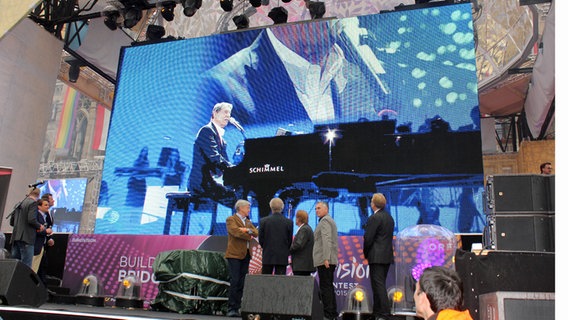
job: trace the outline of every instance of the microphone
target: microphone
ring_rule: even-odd
[[[231,117],[229,120],[229,122],[235,126],[238,130],[244,133],[245,130],[244,129],[240,124],[235,118]]]
[[[28,187],[31,188],[35,188],[39,186],[40,185],[44,184],[46,182],[43,180],[41,180],[33,184],[29,184]]]

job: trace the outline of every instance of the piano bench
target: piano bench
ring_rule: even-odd
[[[183,211],[182,223],[181,224],[180,235],[187,235],[188,233],[189,225],[190,205],[193,204],[194,211],[198,209],[200,205],[209,203],[214,200],[209,198],[193,195],[189,192],[171,192],[166,194],[168,202],[165,219],[163,234],[168,235],[170,234],[171,222],[173,211]],[[216,221],[217,212],[216,206],[212,213],[212,222],[209,234],[213,234]]]

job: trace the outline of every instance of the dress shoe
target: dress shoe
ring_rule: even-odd
[[[231,310],[227,312],[226,316],[229,317],[240,317],[240,315],[237,311],[233,310]]]

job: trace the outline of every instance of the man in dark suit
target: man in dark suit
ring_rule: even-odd
[[[286,218],[282,213],[284,206],[283,201],[279,198],[273,198],[269,203],[272,214],[260,220],[259,229],[259,243],[262,248],[262,274],[270,274],[285,275],[288,262],[289,250],[292,242],[293,230],[293,226],[292,221]]]
[[[30,191],[27,198],[22,201],[20,208],[15,214],[11,242],[12,247],[11,256],[15,259],[21,260],[26,265],[31,268],[34,254],[34,245],[36,237],[36,230],[41,232],[45,230],[45,227],[37,221],[37,202],[40,192],[39,188],[33,187]]]
[[[295,275],[304,276],[308,276],[316,270],[313,264],[313,256],[314,235],[312,229],[308,223],[308,213],[304,210],[298,210],[296,213],[296,224],[299,228],[294,238],[290,249],[292,270]]]
[[[373,294],[373,314],[376,320],[383,319],[388,319],[390,315],[390,310],[389,301],[386,288],[386,279],[390,265],[393,261],[393,245],[394,221],[390,214],[384,209],[386,205],[386,199],[382,193],[377,193],[372,196],[371,202],[371,206],[373,213],[365,225],[364,240],[364,255],[367,260],[370,267],[370,277]]]
[[[228,242],[225,257],[228,261],[230,273],[230,281],[228,307],[227,317],[240,317],[239,310],[241,303],[245,278],[248,272],[251,255],[251,240],[258,235],[258,231],[254,226],[248,217],[250,212],[250,203],[245,200],[238,200],[235,205],[236,213],[226,219],[226,226],[228,233]]]
[[[225,204],[230,207],[236,200],[234,192],[223,185],[222,180],[223,171],[232,165],[228,158],[226,148],[226,144],[223,139],[224,129],[229,122],[231,117],[232,105],[228,103],[222,102],[214,105],[210,122],[199,129],[193,150],[193,162],[190,175],[188,189],[196,196],[202,195]]]
[[[211,222],[209,234],[215,234],[217,203],[220,203],[230,208],[237,201],[236,191],[223,185],[223,174],[225,170],[234,165],[228,160],[227,151],[227,146],[223,137],[226,127],[230,120],[231,116],[232,105],[226,102],[222,102],[214,105],[209,123],[200,128],[195,141],[193,151],[192,165],[188,185],[188,189],[194,197],[199,198],[199,214],[211,215]],[[192,214],[197,218],[198,212],[196,207]]]
[[[301,23],[275,27],[261,31],[250,46],[239,51],[210,69],[204,76],[204,96],[199,98],[201,102],[210,99],[229,102],[234,106],[233,115],[245,125],[258,124],[272,124],[276,127],[288,128],[292,124],[295,131],[312,132],[314,124],[322,124],[344,122],[356,122],[362,119],[378,119],[377,112],[386,105],[383,100],[388,91],[378,78],[377,71],[369,68],[368,64],[364,62],[354,43],[342,30],[341,21],[313,21],[309,23]],[[383,69],[378,61],[373,64],[376,68]],[[361,92],[370,92],[362,96]]]
[[[47,237],[52,234],[52,230],[50,226],[48,228],[46,220],[49,209],[49,201],[42,198],[37,201],[37,221],[41,224],[45,226],[45,230],[36,232],[36,237],[34,245],[34,255],[32,263],[32,270],[37,273],[43,283],[46,284],[46,276],[45,272],[39,272],[41,262],[45,253],[44,249],[47,241]]]
[[[40,279],[46,279],[47,275],[48,265],[48,254],[49,248],[55,245],[55,242],[52,236],[53,234],[52,232],[51,234],[47,234],[44,248],[44,252],[42,258],[39,268],[37,272]],[[47,200],[49,204],[49,209],[46,213],[45,218],[45,227],[53,230],[54,220],[53,213],[51,210],[55,203],[52,193],[46,193],[41,196],[41,200]]]

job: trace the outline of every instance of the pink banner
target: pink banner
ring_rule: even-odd
[[[146,305],[150,304],[158,292],[158,285],[153,275],[152,263],[160,252],[174,250],[204,250],[225,251],[227,238],[223,236],[185,236],[163,235],[95,235],[73,234],[69,236],[63,281],[63,286],[71,289],[72,296],[77,293],[84,277],[90,274],[95,274],[103,285],[104,295],[110,297],[115,297],[121,281],[127,276],[133,274],[139,277],[142,283],[142,290],[141,295]],[[337,298],[338,311],[342,311],[348,291],[358,285],[362,285],[370,298],[372,294],[369,279],[369,267],[363,256],[361,236],[340,236],[339,241],[339,263],[336,270],[334,285]],[[260,273],[262,249],[256,245],[253,249],[253,259],[251,263],[251,273]],[[394,266],[391,266],[387,280],[387,288],[394,284]],[[288,273],[292,274],[289,266]]]

